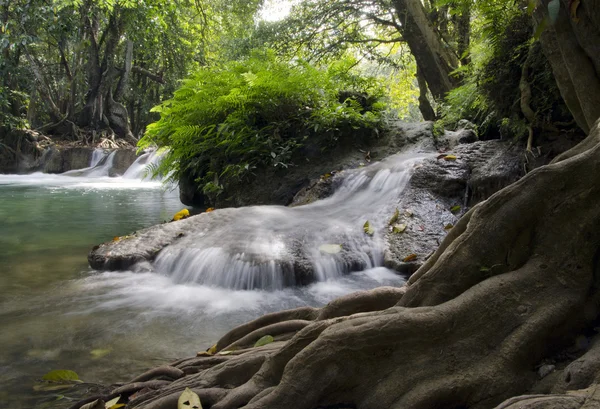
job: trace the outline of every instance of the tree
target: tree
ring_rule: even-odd
[[[394,44],[406,44],[417,62],[418,84],[421,91],[420,105],[426,119],[432,119],[433,110],[426,97],[429,89],[435,99],[439,101],[459,83],[458,78],[452,75],[453,71],[459,67],[459,55],[464,62],[468,62],[470,3],[462,3],[456,7],[448,5],[439,9],[432,1],[427,11],[420,0],[373,0],[333,0],[325,2],[306,0],[297,5],[288,19],[284,22],[275,24],[283,30],[283,37],[272,41],[275,47],[288,49],[310,60],[319,60],[328,56],[336,56],[353,47],[359,50],[369,58],[389,63],[393,63],[389,57]],[[439,23],[438,28],[434,28],[433,23]]]
[[[101,1],[81,0],[17,0],[3,3],[1,48],[7,62],[6,71],[18,66],[29,81],[19,81],[10,76],[4,79],[6,88],[31,94],[31,108],[40,103],[47,109],[29,113],[32,124],[42,131],[78,138],[87,135],[80,130],[111,132],[134,143],[137,139],[131,129],[138,135],[144,131],[146,124],[154,118],[148,115],[149,109],[174,91],[178,81],[200,65],[205,65],[218,58],[219,46],[222,38],[233,34],[240,35],[242,28],[251,24],[261,1],[228,3],[218,0],[206,2],[187,0],[168,1],[164,0],[105,0]]]

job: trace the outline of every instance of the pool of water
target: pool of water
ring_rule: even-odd
[[[338,296],[357,290],[384,285],[400,285],[403,279],[383,268],[377,268],[304,287],[270,291],[241,291],[196,284],[178,284],[169,276],[155,273],[97,272],[87,267],[87,253],[96,244],[169,219],[182,207],[176,191],[166,189],[159,183],[116,178],[55,176],[39,174],[24,176],[0,175],[0,408],[69,407],[69,391],[51,392],[35,392],[32,385],[46,373],[55,369],[75,370],[81,379],[90,383],[110,383],[124,381],[152,366],[206,349],[232,327],[268,312],[305,305],[319,306]],[[65,395],[59,403],[52,402]]]

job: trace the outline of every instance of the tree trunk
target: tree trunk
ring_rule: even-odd
[[[418,99],[419,103],[419,108],[424,120],[429,121],[436,121],[436,114],[430,103],[427,95],[428,91],[427,84],[422,72],[418,65],[416,75],[418,83],[419,89],[419,95]]]
[[[394,5],[403,27],[402,34],[416,60],[418,66],[421,70],[431,92],[436,99],[440,99],[457,85],[455,79],[449,74],[458,66],[458,62],[454,55],[448,50],[441,40],[439,35],[435,30],[428,19],[423,6],[420,0],[395,0]]]
[[[471,15],[470,4],[467,4],[455,17],[457,44],[457,53],[462,65],[468,65],[470,61],[470,58],[468,54],[470,45],[470,27]]]
[[[600,115],[600,9],[600,5],[593,2],[581,2],[577,10],[577,22],[569,16],[569,0],[562,0],[558,19],[554,25],[547,28],[541,36],[541,43],[545,54],[551,64],[556,81],[562,96],[581,129],[588,133],[595,121]],[[544,0],[536,12],[535,19],[538,25],[547,13],[547,7],[549,0]]]

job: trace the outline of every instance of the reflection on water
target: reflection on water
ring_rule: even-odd
[[[32,386],[37,378],[53,369],[73,369],[86,381],[102,383],[125,381],[150,366],[194,353],[207,347],[234,326],[268,312],[305,305],[321,305],[338,296],[361,289],[384,285],[399,285],[403,280],[382,267],[301,288],[292,288],[276,291],[238,291],[198,284],[180,284],[165,274],[126,272],[93,272],[87,265],[86,254],[95,244],[168,219],[182,207],[176,191],[166,191],[157,183],[146,183],[118,178],[89,178],[40,174],[27,176],[0,176],[0,407],[21,408],[43,407],[43,402],[57,398],[47,393],[32,392]],[[63,399],[56,407],[66,407],[70,404]]]

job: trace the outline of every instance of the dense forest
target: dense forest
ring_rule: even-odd
[[[169,147],[169,154],[159,170],[177,179],[191,180],[210,202],[233,182],[250,178],[257,167],[290,165],[303,145],[333,148],[341,136],[363,128],[362,136],[386,127],[393,118],[435,120],[437,130],[453,129],[461,118],[475,123],[481,139],[499,138],[525,140],[530,152],[539,134],[579,128],[587,133],[591,124],[578,113],[574,118],[561,97],[544,45],[550,49],[547,30],[559,18],[559,1],[545,5],[532,1],[397,1],[364,1],[296,2],[289,13],[274,17],[278,3],[201,1],[7,1],[2,3],[1,32],[0,136],[5,157],[15,154],[14,130],[32,129],[53,139],[91,144],[107,139],[147,147]],[[577,18],[579,2],[570,2],[572,19]]]
[[[167,276],[228,290],[259,291],[258,299],[288,287],[298,288],[326,278],[337,267],[341,275],[384,265],[408,276],[402,287],[382,287],[345,295],[314,307],[308,301],[228,329],[212,347],[200,345],[196,356],[156,367],[126,382],[71,398],[72,409],[139,407],[157,409],[192,408],[354,409],[358,408],[535,409],[600,407],[600,242],[598,201],[600,197],[600,0],[300,0],[285,2],[254,0],[0,0],[0,162],[13,160],[25,151],[40,155],[48,144],[110,148],[136,147],[139,152],[160,152],[161,161],[147,165],[152,174],[179,185],[182,201],[201,214],[177,213],[172,221],[120,236],[94,247],[87,259],[92,269]],[[387,200],[366,220],[361,213],[349,231],[335,212],[354,217],[355,205],[378,207],[377,197]],[[400,151],[399,142],[413,146],[412,157],[398,166],[370,164]],[[360,176],[326,163],[352,150],[354,170],[366,169]],[[299,189],[316,190],[321,203],[297,197]],[[44,385],[79,380],[54,372]],[[427,245],[416,250],[403,240],[418,236]],[[381,180],[396,172],[400,182],[391,188]],[[351,190],[370,177],[377,183]],[[292,182],[293,194],[276,190]],[[297,172],[314,172],[298,182]],[[283,206],[232,207],[258,204]]]

